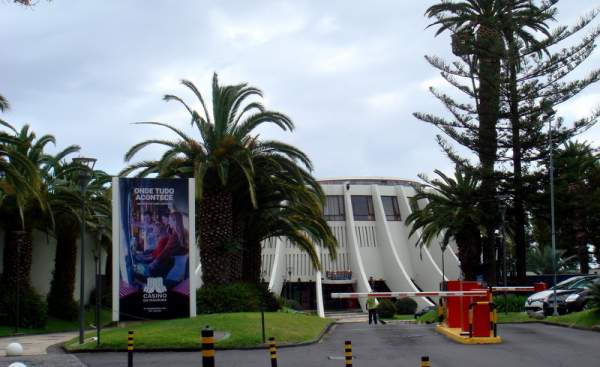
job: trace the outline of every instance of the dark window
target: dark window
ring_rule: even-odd
[[[401,217],[396,196],[382,196],[381,198],[387,221],[401,221]]]
[[[344,200],[343,196],[326,196],[326,201],[324,209],[324,216],[325,220],[330,221],[345,221],[345,211]]]
[[[351,196],[352,203],[352,207],[355,220],[360,221],[374,221],[375,219],[372,198],[371,196]]]

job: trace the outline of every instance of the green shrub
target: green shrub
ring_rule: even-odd
[[[297,311],[301,311],[304,309],[303,308],[297,300],[293,299],[280,298],[279,302],[280,308],[286,308]]]
[[[379,316],[383,318],[393,318],[396,313],[396,308],[394,304],[391,300],[387,299],[384,299],[379,301],[379,305],[377,309],[378,311]]]
[[[29,328],[41,328],[46,326],[48,315],[47,305],[43,298],[31,288],[20,289],[19,326]],[[15,290],[2,288],[0,291],[0,324],[5,325],[14,325],[16,320],[15,307]]]
[[[589,286],[590,291],[589,292],[589,298],[590,296],[589,302],[588,300],[589,304],[592,308],[600,308],[600,283],[594,283]]]
[[[504,300],[504,295],[501,294],[494,296],[493,301],[497,308],[497,312],[520,312],[524,311],[524,304],[528,297],[527,295],[515,295],[513,294],[507,295],[506,306]],[[506,307],[508,308],[506,311]]]
[[[417,319],[417,322],[420,323],[430,324],[435,322],[438,321],[437,309],[428,312],[424,314]]]
[[[417,302],[413,299],[408,297],[405,297],[398,299],[395,304],[396,310],[398,314],[403,315],[410,315],[415,313],[418,307]]]
[[[52,296],[50,293],[47,298],[48,310],[49,315],[62,320],[73,321],[78,320],[79,310],[79,304],[71,298],[60,297]]]
[[[205,286],[198,290],[196,299],[198,313],[246,312],[251,311],[259,311],[262,303],[265,311],[275,311],[279,308],[279,304],[275,296],[263,285],[258,286],[246,283],[233,283],[228,285],[216,286]]]
[[[112,286],[107,286],[103,285],[101,291],[102,291],[101,300],[101,304],[103,307],[112,308]],[[96,288],[95,288],[90,292],[90,296],[89,303],[90,305],[95,306],[96,302]]]

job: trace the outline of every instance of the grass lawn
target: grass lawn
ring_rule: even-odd
[[[126,349],[128,330],[133,330],[135,334],[135,349],[149,349],[166,348],[170,349],[185,348],[200,348],[200,332],[207,324],[216,331],[230,332],[230,337],[216,342],[216,348],[229,348],[258,346],[262,344],[261,323],[260,313],[232,313],[201,315],[191,319],[184,319],[157,321],[128,325],[127,327],[110,329],[102,332],[100,349]],[[304,342],[316,339],[333,320],[300,314],[277,312],[267,312],[265,316],[266,338],[275,337],[277,344],[295,343]],[[65,344],[68,350],[96,349],[95,342],[90,342],[79,346],[75,339]]]
[[[506,314],[503,312],[498,312],[498,323],[518,323],[541,322],[557,324],[570,326],[585,327],[590,328],[597,325],[600,325],[600,309],[592,310],[571,313],[555,317],[551,316],[540,320],[530,317],[524,312],[509,312]],[[437,320],[435,311],[431,311],[417,319],[417,323],[436,323]]]
[[[554,323],[571,326],[586,327],[600,326],[600,309],[595,309],[593,310],[588,310],[580,312],[577,312],[555,317],[554,316],[548,317],[543,321]]]
[[[34,329],[28,328],[19,328],[19,333],[26,334],[34,334],[51,333],[73,331],[79,330],[79,321],[67,321],[49,317],[47,324],[44,328],[38,328]],[[0,325],[0,337],[10,336],[13,335],[14,330],[14,326]],[[95,312],[92,308],[91,310],[86,311],[86,328],[91,324],[95,324]],[[105,325],[111,322],[111,310],[101,310],[101,316],[102,324]]]
[[[504,323],[516,323],[535,322],[540,321],[535,319],[528,316],[527,313],[523,312],[509,312],[506,314],[503,312],[499,312],[497,313],[498,317],[498,322],[499,324]]]

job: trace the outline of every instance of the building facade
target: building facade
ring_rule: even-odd
[[[316,309],[322,317],[326,311],[359,307],[365,309],[365,300],[361,299],[359,303],[348,300],[331,299],[331,292],[408,291],[438,291],[441,279],[458,279],[460,275],[459,260],[450,245],[443,255],[439,243],[433,243],[428,247],[418,248],[416,244],[420,231],[409,237],[410,227],[406,225],[404,220],[411,213],[410,197],[414,195],[413,181],[385,178],[342,178],[319,181],[326,195],[324,214],[338,242],[337,259],[331,259],[327,250],[318,245],[322,268],[320,272],[312,266],[309,256],[295,247],[286,238],[273,238],[263,244],[262,257],[262,276],[273,292],[297,301],[305,308]],[[434,299],[416,298],[419,308],[433,304]]]

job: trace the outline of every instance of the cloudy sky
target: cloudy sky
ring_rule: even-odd
[[[9,0],[0,0],[0,93],[9,99],[13,109],[1,117],[19,127],[27,122],[39,134],[49,133],[56,136],[58,149],[74,143],[82,146],[82,154],[97,157],[99,168],[115,174],[124,166],[123,155],[132,144],[151,137],[166,137],[166,130],[132,125],[136,121],[158,120],[187,128],[189,119],[179,105],[161,101],[162,94],[176,94],[191,102],[195,100],[178,81],[183,78],[191,80],[208,94],[212,73],[216,71],[224,83],[247,82],[264,90],[268,107],[290,115],[298,127],[292,135],[265,128],[261,137],[280,139],[300,147],[312,158],[319,178],[345,176],[390,176],[413,179],[420,173],[430,174],[436,167],[448,171],[449,163],[434,141],[435,129],[413,118],[413,111],[441,112],[440,106],[427,91],[429,85],[440,86],[440,78],[422,57],[427,54],[450,57],[449,41],[446,36],[435,37],[423,15],[426,8],[437,1],[357,0],[232,1],[164,0],[40,1],[33,10],[14,5]],[[600,103],[600,85],[595,85],[558,110],[567,121],[584,115]],[[559,4],[559,23],[572,24],[578,16],[598,5],[598,0],[562,0]],[[600,53],[598,49],[582,68],[589,71],[600,64]],[[596,126],[582,138],[595,143],[600,140],[600,126]],[[150,149],[139,158],[156,158],[161,151]]]

